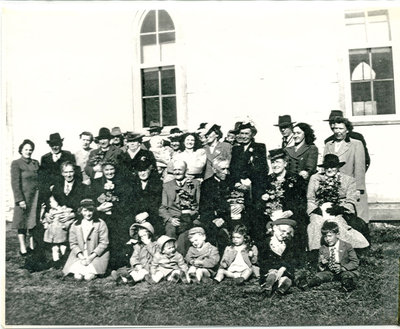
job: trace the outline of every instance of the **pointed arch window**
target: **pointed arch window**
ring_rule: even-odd
[[[142,84],[142,98],[143,120],[143,126],[148,127],[151,121],[158,121],[163,126],[172,126],[177,124],[176,88],[175,69],[175,26],[168,12],[164,10],[151,10],[145,17],[142,23],[140,33],[141,80]]]

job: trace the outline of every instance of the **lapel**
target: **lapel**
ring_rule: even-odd
[[[344,141],[337,152],[336,154],[340,159],[340,156],[347,152],[349,149],[349,143],[345,141]]]
[[[303,144],[297,151],[297,152],[295,151],[296,156],[299,157],[305,153],[310,147],[310,145]],[[295,150],[295,148],[293,145],[293,150]]]
[[[339,262],[340,264],[343,258],[344,250],[345,252],[343,243],[340,239],[339,241],[338,247],[339,251]]]

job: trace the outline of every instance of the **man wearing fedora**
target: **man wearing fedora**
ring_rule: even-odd
[[[74,164],[76,163],[74,155],[70,152],[62,149],[64,139],[61,137],[59,133],[50,134],[49,140],[47,142],[52,151],[42,156],[40,164],[39,173],[39,177],[41,196],[41,201],[44,202],[50,195],[50,187],[54,185],[57,181],[62,181],[63,177],[61,175],[61,164],[67,161],[71,162]],[[78,178],[81,178],[80,170],[79,169]]]
[[[98,136],[94,138],[98,141],[98,148],[91,151],[89,155],[89,160],[86,166],[85,169],[85,173],[89,176],[91,180],[95,178],[95,174],[102,171],[101,165],[99,164],[94,165],[90,160],[98,157],[103,157],[103,160],[114,159],[117,163],[119,155],[123,153],[120,148],[113,145],[112,146],[110,142],[113,137],[110,132],[109,128],[101,127]]]
[[[361,141],[363,145],[365,154],[365,167],[366,167],[365,171],[367,171],[370,165],[370,156],[368,151],[366,142],[362,134],[357,132],[354,132],[351,125],[351,129],[348,133],[349,138],[352,138]],[[339,117],[343,118],[343,112],[339,110],[332,110],[330,114],[328,119],[322,121],[328,121],[330,127],[333,133],[334,123],[334,118]],[[327,138],[324,142],[325,144],[335,139],[335,135],[333,134]]]
[[[120,128],[121,127],[113,127],[111,131],[112,138],[109,143],[119,148],[123,147],[123,137],[122,132]]]
[[[251,187],[253,199],[254,198],[262,193],[259,190],[263,188],[261,178],[266,176],[269,170],[266,155],[266,148],[265,144],[255,142],[254,138],[257,133],[257,128],[249,122],[245,123],[241,123],[238,129],[239,131],[239,135],[240,145],[234,146],[232,149],[232,154],[230,166],[230,171],[233,182],[241,184],[248,188]]]
[[[278,126],[281,133],[283,137],[282,138],[282,142],[281,147],[284,148],[292,146],[294,146],[293,124],[296,123],[291,121],[291,116],[289,115],[278,116],[278,124],[277,124],[273,126]]]

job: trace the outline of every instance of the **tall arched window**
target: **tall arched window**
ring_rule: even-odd
[[[140,31],[140,53],[142,92],[143,126],[148,127],[151,121],[157,121],[164,126],[170,126],[177,125],[176,85],[175,72],[175,26],[169,14],[164,10],[151,10],[145,17],[142,23]]]

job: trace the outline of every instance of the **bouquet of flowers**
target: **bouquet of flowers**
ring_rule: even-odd
[[[97,199],[97,201],[105,206],[113,207],[112,206],[114,201],[119,201],[119,198],[113,194],[114,188],[115,186],[113,182],[107,182],[104,184],[104,188],[105,192],[100,195]],[[105,212],[107,214],[112,214],[112,213],[111,209]]]
[[[318,205],[322,211],[323,217],[327,219],[331,219],[335,217],[335,214],[330,214],[331,212],[330,210],[333,208],[337,209],[339,207],[340,199],[339,195],[340,181],[340,173],[338,173],[332,177],[328,177],[324,176],[324,178],[320,180],[318,188],[316,192],[316,201]]]
[[[234,188],[230,193],[228,197],[227,201],[231,206],[231,217],[234,221],[241,218],[241,213],[235,214],[234,211],[235,206],[239,204],[239,205],[244,204],[244,192],[247,188],[245,186],[239,183],[237,183]]]
[[[180,208],[183,213],[189,213],[196,210],[196,203],[194,199],[194,195],[190,192],[194,189],[194,185],[191,181],[187,181],[186,185],[189,189],[184,189],[180,187],[177,188],[177,199],[178,197],[177,204],[178,202]]]
[[[277,212],[282,212],[282,202],[284,194],[283,183],[285,181],[280,181],[276,180],[271,183],[271,188],[267,189],[265,194],[262,197],[263,200],[266,201],[266,209],[264,213],[264,214],[268,215],[273,221],[276,216]],[[289,184],[293,184],[291,183],[289,182]]]
[[[97,154],[91,156],[88,161],[89,166],[94,167],[102,162],[104,158],[105,154],[106,153],[100,150],[99,151]]]

